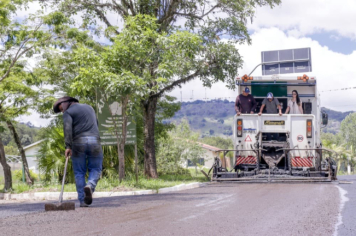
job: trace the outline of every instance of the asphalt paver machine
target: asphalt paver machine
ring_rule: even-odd
[[[321,140],[321,129],[327,125],[329,116],[321,111],[320,96],[317,91],[317,77],[304,74],[292,76],[288,75],[273,74],[256,77],[245,75],[237,79],[238,94],[241,94],[245,87],[249,88],[257,103],[254,114],[247,114],[235,115],[233,128],[234,150],[221,150],[224,158],[216,157],[212,170],[212,180],[219,181],[263,182],[291,182],[295,181],[312,182],[329,182],[337,178],[337,165],[333,158],[337,154],[331,150],[322,147]],[[279,100],[283,115],[263,113],[260,117],[258,114],[263,100],[270,91]],[[285,114],[289,98],[291,99],[293,90],[297,90],[302,104],[303,114]],[[228,152],[234,152],[232,159],[225,156]],[[260,63],[265,67],[269,63]],[[283,63],[277,64],[280,68]]]

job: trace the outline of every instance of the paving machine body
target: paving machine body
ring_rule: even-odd
[[[321,129],[327,125],[327,114],[321,112],[320,100],[317,91],[317,78],[304,75],[295,77],[267,76],[238,78],[237,82],[239,94],[248,86],[258,105],[253,114],[234,115],[234,150],[221,150],[224,154],[223,158],[216,157],[213,169],[213,180],[220,181],[247,181],[260,182],[266,181],[270,182],[299,181],[331,181],[336,179],[336,164],[333,158],[336,154],[331,150],[323,148],[320,140]],[[274,98],[278,99],[281,106],[283,115],[262,113],[262,115],[258,115],[263,100],[270,91],[274,94]],[[285,114],[288,103],[292,96],[292,90],[297,90],[303,107],[303,114]],[[233,158],[227,159],[225,155],[229,152],[234,152]]]

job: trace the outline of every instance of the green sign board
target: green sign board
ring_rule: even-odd
[[[112,101],[108,98],[108,102],[102,97],[100,93],[98,93],[97,108],[97,112],[101,142],[102,145],[117,145],[117,134],[121,140],[122,136],[122,124],[123,120],[122,111],[122,107],[120,103],[116,101]],[[132,117],[128,117],[127,126],[127,131],[126,140],[125,144],[136,144],[136,125]]]
[[[262,97],[266,97],[267,93],[272,92],[275,97],[287,97],[287,86],[285,85],[279,85],[279,83],[284,83],[279,81],[275,82],[275,84],[271,84],[271,82],[256,81],[252,81],[251,84],[251,93],[253,96]],[[255,84],[257,83],[258,85]],[[265,85],[263,84],[266,83]]]

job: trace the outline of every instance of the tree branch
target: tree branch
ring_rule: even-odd
[[[219,2],[218,4],[217,4],[213,7],[206,13],[204,15],[204,12],[202,16],[199,16],[202,18],[208,15],[209,14],[215,9],[222,6],[221,5]]]
[[[122,3],[129,9],[130,9],[131,12],[134,17],[135,14],[135,10],[134,12],[133,4],[131,0],[128,0],[131,2],[129,2],[125,0],[121,0]]]
[[[191,13],[187,13],[173,12],[174,15],[189,17],[194,18],[201,20],[202,20],[202,16],[198,16]]]
[[[167,12],[165,12],[163,16],[159,19],[159,23],[161,24],[161,31],[164,31],[167,26],[169,25],[171,21],[174,17],[174,12],[176,4],[178,4],[179,0],[172,0],[168,8]],[[166,22],[164,21],[169,20]]]
[[[189,82],[191,80],[200,75],[200,69],[199,69],[192,74],[188,76],[181,79],[175,81],[171,84],[167,86],[161,90],[157,93],[150,96],[152,98],[157,98],[163,95],[163,93],[171,90],[175,87],[183,83]]]
[[[116,8],[122,12],[124,16],[128,16],[129,14],[124,8],[123,9],[121,5],[120,5],[115,1],[113,1],[114,4]]]
[[[12,68],[18,60],[23,55],[30,50],[34,48],[38,44],[34,44],[30,47],[24,50],[20,53],[21,50],[25,45],[31,38],[28,38],[28,39],[24,41],[22,45],[20,47],[16,54],[16,55],[12,61],[12,62],[4,75],[1,77],[0,82],[2,82],[9,74]],[[53,37],[49,36],[46,40],[40,41],[43,42],[48,40]]]
[[[99,9],[96,8],[94,9],[97,14],[98,14],[100,20],[101,19],[108,27],[112,27],[111,23],[109,22],[107,18]],[[116,34],[120,34],[120,32],[115,29],[114,30]]]

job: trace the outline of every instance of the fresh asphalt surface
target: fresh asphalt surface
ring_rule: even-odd
[[[200,188],[165,194],[137,196],[117,197],[94,199],[93,205],[89,208],[80,208],[76,205],[76,211],[60,212],[44,212],[44,205],[48,201],[36,202],[0,201],[0,229],[1,235],[337,235],[356,235],[355,217],[354,213],[356,209],[356,176],[341,176],[339,180],[346,180],[355,181],[353,184],[255,184],[213,183]],[[342,212],[342,222],[335,233],[335,225],[339,222],[340,196],[338,186],[348,191],[347,196],[350,200],[346,202]]]
[[[349,182],[350,183],[341,184],[338,186],[347,191],[347,194],[345,195],[348,199],[348,201],[346,201],[342,211],[342,223],[338,228],[338,235],[343,236],[355,236],[356,234],[356,178],[355,174],[350,176],[340,176],[337,178],[341,181]]]

